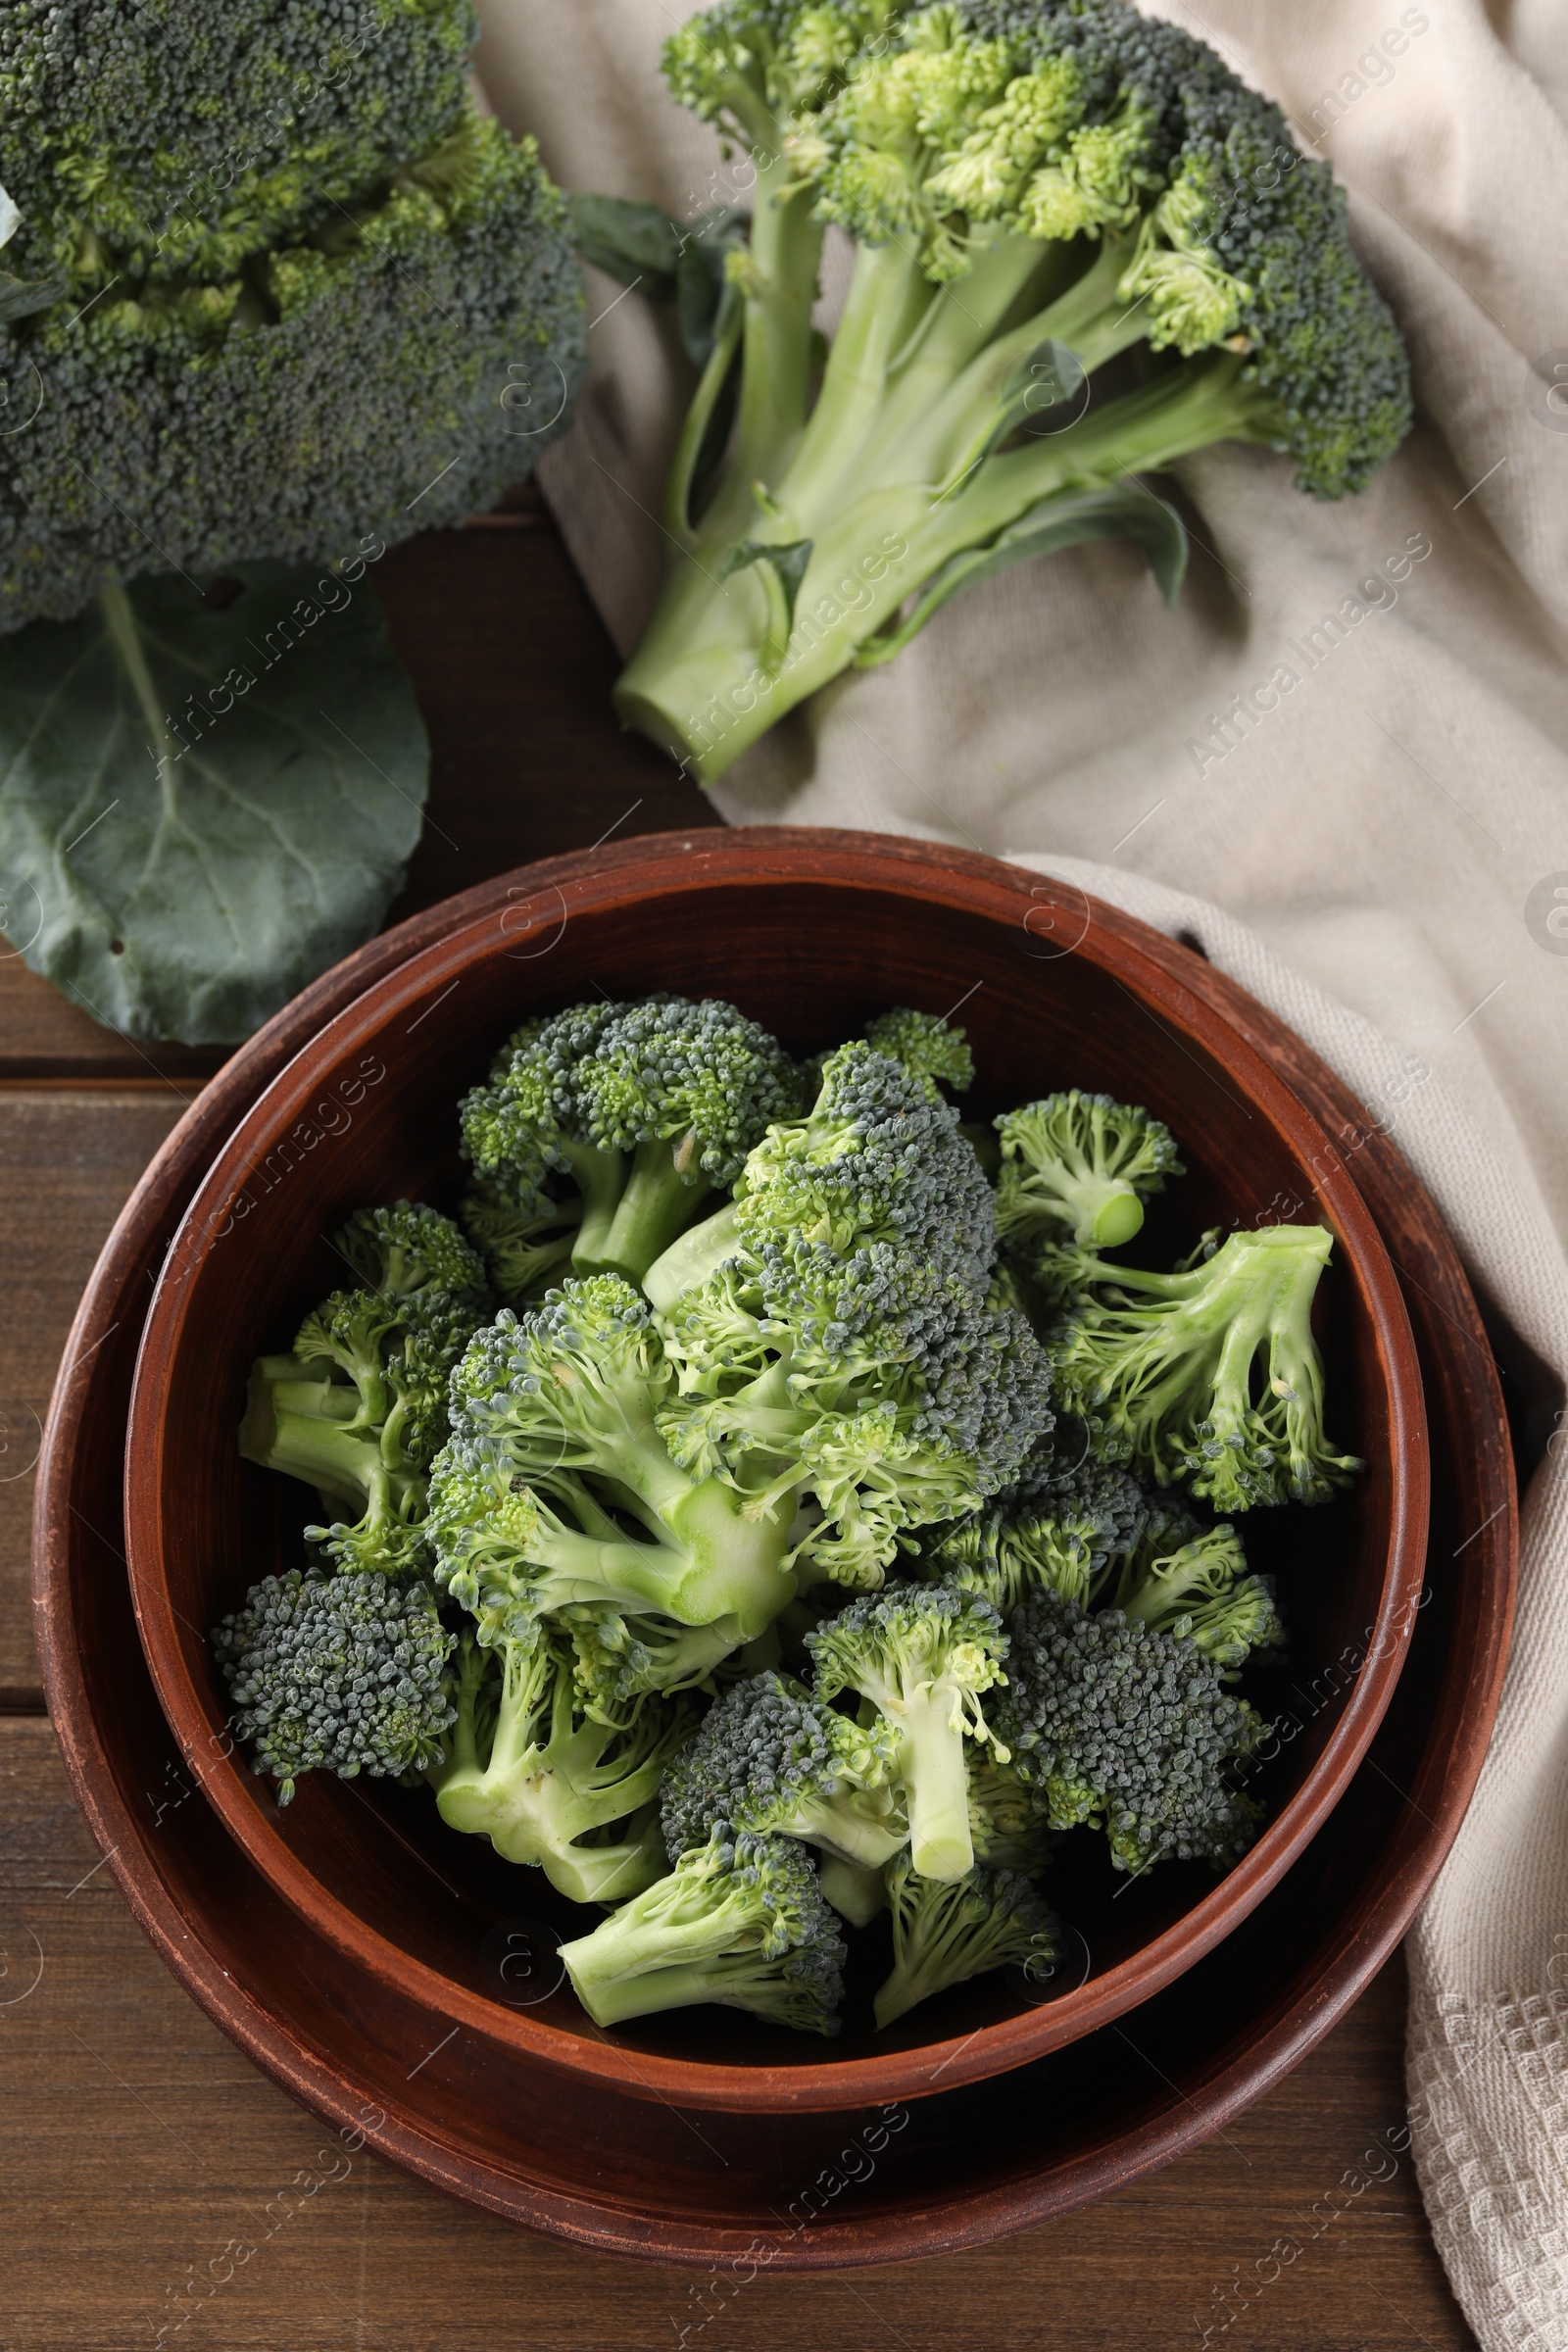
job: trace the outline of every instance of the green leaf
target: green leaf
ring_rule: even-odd
[[[104,1023],[134,1037],[221,1044],[240,1041],[320,971],[359,945],[377,928],[420,831],[429,751],[416,705],[367,579],[352,583],[326,565],[238,564],[204,597],[182,575],[161,574],[124,587],[111,576],[97,604],[72,622],[38,621],[0,640],[0,921],[28,963]]]
[[[735,545],[717,576],[722,580],[757,564],[764,565],[775,575],[782,593],[786,631],[793,625],[795,608],[800,588],[813,549],[812,540],[805,539],[787,543],[770,544],[748,541]]]
[[[908,615],[860,647],[855,657],[857,667],[876,666],[899,654],[942,606],[958,591],[1016,564],[1077,543],[1128,537],[1143,549],[1166,606],[1175,605],[1187,563],[1187,534],[1176,509],[1129,479],[1103,489],[1059,494],[1045,501],[1007,527],[988,546],[964,552],[940,568],[920,592]]]
[[[579,193],[566,196],[572,239],[585,260],[625,285],[635,284],[651,299],[672,303],[676,297],[676,272],[685,238],[680,224],[652,202]]]
[[[51,306],[66,295],[67,289],[63,281],[44,280],[27,282],[0,270],[0,324],[10,324]]]

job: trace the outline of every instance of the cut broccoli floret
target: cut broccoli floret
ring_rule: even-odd
[[[491,1736],[482,1751],[477,1740],[457,1741],[444,1770],[431,1777],[442,1818],[454,1829],[486,1837],[508,1861],[540,1865],[554,1886],[576,1901],[618,1901],[644,1887],[667,1867],[658,1827],[656,1799],[665,1766],[692,1731],[694,1719],[686,1705],[647,1700],[626,1731],[581,1715],[569,1654],[542,1641],[503,1643],[503,1675]],[[624,1834],[609,1842],[603,1834],[616,1826]]]
[[[662,515],[672,563],[663,597],[616,690],[620,712],[709,783],[798,702],[846,670],[893,658],[953,594],[1007,564],[1081,540],[1122,535],[1144,546],[1168,600],[1178,593],[1187,547],[1176,512],[1128,478],[1226,439],[1290,453],[1298,487],[1328,499],[1361,488],[1409,429],[1407,360],[1395,323],[1348,241],[1346,200],[1327,165],[1298,155],[1282,115],[1196,37],[1117,0],[964,0],[926,8],[719,0],[669,36],[663,68],[674,94],[750,151],[758,176],[751,245],[728,265],[743,300],[731,305],[679,444]],[[823,222],[855,240],[855,270],[814,400],[811,315]],[[730,393],[736,418],[719,463],[698,466]],[[1138,346],[1133,386],[1106,390],[1101,370]]]
[[[1188,1638],[1234,1681],[1235,1672],[1252,1650],[1279,1648],[1285,1638],[1269,1579],[1248,1574],[1240,1538],[1229,1524],[1205,1530],[1177,1513],[1167,1523],[1153,1522],[1134,1551],[1118,1567],[1106,1572],[1096,1589],[1096,1602],[1155,1629]]]
[[[519,1310],[541,1303],[549,1289],[569,1275],[572,1252],[585,1209],[580,1195],[558,1200],[549,1190],[538,1192],[530,1207],[517,1206],[493,1185],[480,1181],[471,1186],[462,1204],[463,1220],[485,1264],[495,1296],[503,1303]]]
[[[1226,1511],[1294,1500],[1322,1502],[1362,1464],[1335,1450],[1322,1430],[1323,1374],[1310,1321],[1313,1297],[1334,1238],[1324,1227],[1285,1225],[1232,1235],[1205,1263],[1164,1277],[1090,1258],[1085,1261],[1086,1289],[1052,1341],[1054,1379],[1059,1396],[1084,1417],[1102,1452],[1132,1463],[1163,1485],[1185,1478],[1194,1493]]]
[[[1143,1109],[1116,1103],[1111,1097],[1072,1089],[999,1116],[995,1123],[1001,1137],[1002,1164],[997,1187],[997,1227],[999,1239],[1017,1248],[1040,1238],[1058,1242],[1065,1236],[1083,1245],[1105,1249],[1129,1242],[1144,1224],[1144,1200],[1161,1189],[1165,1175],[1183,1173],[1169,1130]]]
[[[913,1865],[924,1877],[959,1879],[973,1865],[964,1738],[993,1739],[980,1705],[981,1693],[1005,1680],[1006,1638],[999,1612],[986,1600],[942,1586],[899,1588],[858,1599],[806,1638],[813,1660],[817,1694],[828,1700],[844,1690],[857,1691],[880,1713],[895,1734],[897,1772],[905,1789]]]
[[[607,1002],[576,1006],[521,1030],[497,1062],[490,1084],[468,1096],[463,1107],[463,1148],[495,1200],[534,1219],[544,1213],[550,1170],[567,1174],[582,1194],[583,1209],[570,1255],[577,1274],[613,1271],[635,1282],[689,1223],[715,1187],[728,1188],[771,1120],[790,1117],[802,1101],[798,1066],[767,1032],[720,1000],[659,996],[631,1005]]]
[[[1137,1872],[1163,1858],[1203,1859],[1226,1869],[1250,1845],[1262,1814],[1258,1803],[1234,1786],[1232,1768],[1256,1748],[1266,1728],[1250,1705],[1224,1690],[1221,1668],[1190,1639],[1127,1618],[1115,1610],[1088,1614],[1075,1602],[1039,1590],[1011,1613],[1006,1690],[992,1705],[996,1727],[1053,1829],[1102,1824],[1116,1868]]]
[[[687,1627],[648,1613],[623,1612],[609,1606],[567,1603],[555,1612],[556,1621],[571,1640],[578,1695],[585,1713],[608,1724],[629,1725],[649,1692],[670,1693],[689,1689],[712,1690],[714,1673],[747,1644],[739,1619],[725,1616],[707,1626]]]
[[[1000,1761],[993,1745],[969,1743],[966,1750],[970,1830],[976,1861],[994,1869],[1005,1869],[1033,1879],[1044,1869],[1061,1837],[1049,1826],[1034,1799],[1032,1788],[1011,1760]]]
[[[290,1803],[299,1775],[318,1768],[351,1779],[360,1773],[397,1777],[426,1769],[442,1754],[444,1736],[457,1717],[448,1671],[455,1639],[442,1628],[430,1591],[370,1572],[353,1572],[329,1578],[290,1571],[253,1586],[242,1607],[213,1630],[213,1649],[229,1690],[235,1736],[252,1748],[252,1770],[277,1780],[276,1803]]]
[[[291,1354],[260,1357],[252,1369],[238,1444],[244,1457],[316,1486],[326,1502],[350,1505],[355,1519],[306,1531],[340,1564],[397,1574],[429,1566],[423,1528],[429,1465],[447,1438],[450,1373],[491,1309],[481,1290],[450,1291],[416,1278],[419,1264],[373,1222],[401,1212],[368,1211],[339,1237],[360,1262],[388,1274],[407,1287],[335,1292],[303,1322]],[[478,1262],[452,1225],[430,1211],[415,1210],[431,1254],[424,1272],[478,1274]]]
[[[670,1872],[612,1914],[594,1933],[560,1949],[573,1987],[587,2012],[601,2027],[673,2008],[711,2003],[740,2008],[774,2023],[830,2035],[838,2033],[845,1947],[804,1846],[786,1838],[738,1836],[731,1842],[716,1832],[709,1843],[683,1853]]]
[[[1006,1869],[972,1868],[956,1881],[941,1882],[919,1875],[909,1855],[901,1853],[888,1865],[886,1875],[893,1927],[895,1964],[873,2002],[877,2028],[884,2029],[918,2003],[955,1984],[1010,1964],[1038,1970],[1059,1956],[1052,1914],[1025,1877]]]
[[[866,1730],[810,1694],[798,1681],[768,1672],[734,1687],[711,1708],[694,1741],[676,1758],[664,1780],[662,1820],[666,1846],[672,1855],[706,1842],[714,1829],[792,1837],[865,1868],[881,1867],[908,1837],[895,1773],[895,1737],[881,1718]]]
[[[453,1221],[429,1207],[403,1200],[389,1206],[360,1209],[334,1238],[333,1246],[367,1289],[386,1298],[402,1299],[436,1290],[485,1298],[487,1289],[483,1264]]]

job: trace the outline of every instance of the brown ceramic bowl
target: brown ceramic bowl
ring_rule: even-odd
[[[1185,981],[1186,955],[1128,917],[1006,865],[879,837],[754,832],[638,842],[626,857],[570,859],[472,898],[472,916],[381,977],[322,1027],[267,1087],[220,1149],[172,1241],[146,1324],[129,1415],[124,1507],[132,1592],[153,1681],[183,1753],[206,1759],[205,1791],[253,1865],[317,1936],[443,2033],[631,2095],[749,2111],[856,2107],[923,2096],[1025,2064],[1146,2002],[1240,1926],[1302,1852],[1347,1788],[1388,1705],[1417,1612],[1426,1544],[1429,1459],[1421,1382],[1406,1311],[1379,1234],[1333,1143],[1243,1022]],[[1221,1882],[1185,1865],[1120,1881],[1093,1853],[1058,1875],[1053,1896],[1086,1940],[1087,1981],[1034,2006],[994,1979],[954,1990],[877,2037],[854,2026],[827,2047],[720,2010],[689,2012],[600,2034],[563,1989],[532,2008],[510,2007],[488,1956],[492,1930],[520,1914],[575,1930],[586,1924],[542,1882],[446,1830],[423,1793],[316,1776],[283,1815],[229,1746],[204,1632],[257,1577],[293,1561],[309,1495],[239,1460],[233,1441],[250,1358],[282,1343],[338,1273],[326,1237],[357,1203],[406,1195],[450,1204],[460,1185],[454,1105],[520,1017],[593,993],[634,995],[655,986],[730,996],[800,1049],[848,1032],[890,1002],[963,1012],[980,1071],[969,1102],[978,1113],[1077,1082],[1145,1102],[1176,1130],[1191,1174],[1154,1205],[1146,1247],[1173,1255],[1206,1226],[1322,1218],[1340,1245],[1318,1300],[1335,1434],[1368,1463],[1350,1494],[1321,1511],[1253,1514],[1247,1529],[1250,1559],[1275,1574],[1294,1638],[1288,1679],[1277,1697],[1295,1732],[1261,1777],[1272,1819],[1250,1854]]]

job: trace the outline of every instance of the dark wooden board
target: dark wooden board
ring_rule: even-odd
[[[1433,2252],[1402,2137],[1402,1966],[1392,1962],[1339,2029],[1275,2091],[1173,2168],[1085,2210],[985,2250],[846,2277],[756,2278],[731,2296],[684,2270],[642,2269],[513,2230],[340,2141],[247,2062],[177,1987],[132,1922],[76,1811],[45,1723],[0,1724],[5,1834],[0,1853],[0,2338],[11,2352],[125,2352],[157,2341],[201,2352],[320,2352],[341,2345],[396,2352],[1160,2352],[1203,2342],[1241,2352],[1462,2352],[1471,2340]],[[193,2275],[212,2290],[191,2300]]]

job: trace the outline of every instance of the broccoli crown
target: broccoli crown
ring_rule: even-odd
[[[884,2029],[915,2004],[952,1985],[1010,1964],[1036,1970],[1055,1960],[1058,1950],[1052,1914],[1026,1878],[1013,1871],[975,1866],[956,1882],[945,1883],[919,1876],[906,1853],[898,1854],[886,1867],[896,1964],[874,2002],[877,2026]]]
[[[483,1263],[454,1222],[428,1206],[401,1200],[389,1206],[360,1208],[334,1238],[333,1246],[369,1291],[400,1299],[437,1289],[457,1294],[471,1293],[483,1300],[486,1290]]]
[[[798,1067],[770,1034],[722,1000],[689,1001],[676,996],[655,996],[619,1013],[602,1029],[595,1052],[577,1068],[576,1085],[593,1140],[600,1148],[626,1151],[646,1142],[680,1141],[680,1172],[694,1176],[700,1168],[715,1185],[732,1186],[751,1149],[772,1121],[792,1116],[801,1106],[802,1084]]]
[[[952,1689],[957,1708],[978,1715],[978,1694],[1007,1679],[1002,1669],[1009,1645],[1001,1613],[986,1599],[948,1586],[903,1586],[859,1596],[805,1637],[813,1661],[815,1691],[825,1700],[846,1690],[857,1690],[884,1709],[897,1708],[910,1695],[923,1693],[939,1683]]]
[[[1279,109],[1244,85],[1205,43],[1118,0],[961,0],[906,16],[891,40],[858,62],[796,143],[819,189],[819,212],[871,243],[912,243],[928,275],[942,281],[970,270],[983,229],[1044,241],[1108,235],[1128,240],[1116,299],[1140,305],[1146,340],[1187,356],[1217,347],[1245,356],[1241,375],[1254,396],[1259,433],[1297,455],[1300,486],[1330,498],[1361,486],[1409,429],[1407,366],[1396,327],[1347,241],[1345,198],[1327,165],[1298,157]]]
[[[845,1945],[805,1848],[791,1839],[738,1835],[731,1839],[716,1830],[708,1843],[682,1853],[670,1873],[621,1906],[590,1936],[561,1948],[571,1982],[589,2015],[602,2026],[678,2006],[710,2002],[742,2008],[776,2023],[832,2035],[839,2030]]]
[[[1111,1248],[1132,1239],[1143,1223],[1143,1200],[1162,1188],[1165,1174],[1183,1174],[1169,1130],[1142,1108],[1117,1103],[1109,1096],[1072,1090],[1027,1104],[996,1118],[1003,1155],[997,1190],[997,1231],[1004,1240],[1040,1234],[1056,1241],[1064,1234],[1081,1244]]]
[[[30,425],[5,442],[0,482],[0,628],[79,612],[105,570],[207,573],[255,558],[364,564],[368,549],[483,509],[527,468],[573,398],[585,362],[581,280],[566,238],[564,208],[533,149],[474,113],[465,77],[473,21],[465,0],[400,0],[332,24],[305,0],[250,0],[218,23],[192,0],[166,0],[131,14],[112,0],[27,0],[8,13],[0,83],[0,171],[24,217],[6,259],[38,275],[51,299],[0,329],[0,387]],[[356,28],[367,54],[345,69]]]
[[[842,1258],[859,1243],[884,1241],[983,1293],[996,1245],[992,1193],[953,1106],[937,1099],[925,1076],[862,1040],[853,1040],[826,1057],[817,1101],[804,1119],[771,1128],[747,1159],[735,1208],[736,1231],[755,1248],[768,1240],[821,1242]]]
[[[1116,1868],[1138,1871],[1162,1858],[1204,1859],[1223,1869],[1238,1859],[1254,1838],[1261,1808],[1232,1785],[1230,1769],[1254,1749],[1265,1730],[1253,1708],[1224,1690],[1219,1666],[1189,1638],[1155,1630],[1115,1610],[1087,1614],[1078,1603],[1043,1590],[1031,1593],[1011,1615],[1007,1690],[993,1709],[999,1730],[1054,1829],[1102,1823]]]
[[[1195,1494],[1224,1509],[1325,1499],[1360,1466],[1355,1457],[1336,1452],[1323,1432],[1323,1369],[1311,1329],[1311,1303],[1333,1242],[1327,1228],[1289,1225],[1234,1234],[1207,1261],[1165,1277],[1086,1258],[1084,1287],[1051,1343],[1057,1394],[1089,1423],[1098,1449],[1149,1471],[1162,1486],[1184,1476]]]
[[[974,1079],[973,1057],[962,1029],[952,1027],[945,1017],[898,1006],[875,1018],[866,1029],[866,1041],[875,1052],[894,1059],[918,1076],[946,1082],[958,1092],[966,1091]]]
[[[894,1776],[894,1745],[884,1723],[863,1729],[785,1675],[769,1671],[734,1686],[710,1709],[696,1738],[672,1764],[663,1784],[662,1822],[666,1846],[672,1855],[707,1843],[716,1827],[758,1835],[776,1833],[831,1845],[838,1826],[847,1859],[860,1860],[855,1841],[860,1825],[880,1834],[892,1803],[855,1805],[868,1792],[884,1792]],[[887,1834],[884,1853],[903,1840],[901,1824]]]
[[[348,1573],[327,1579],[293,1571],[253,1586],[241,1609],[222,1620],[212,1635],[214,1654],[228,1686],[237,1737],[253,1746],[252,1769],[276,1778],[279,1806],[291,1801],[299,1774],[319,1767],[347,1779],[361,1773],[394,1777],[425,1768],[440,1756],[444,1733],[456,1718],[445,1676],[455,1640],[441,1626],[430,1592],[422,1585],[400,1585],[376,1573]]]

